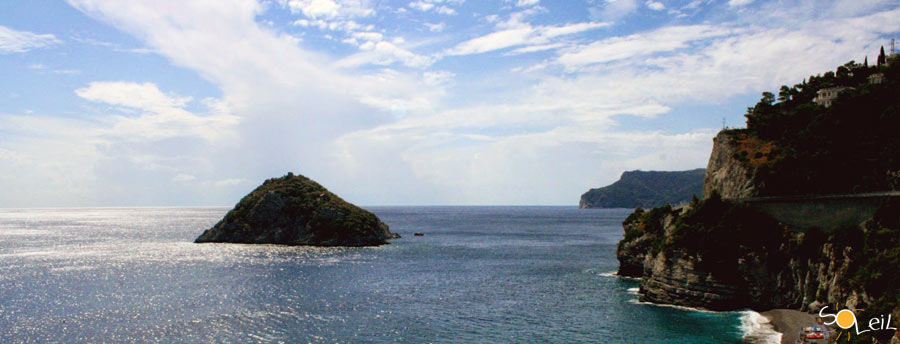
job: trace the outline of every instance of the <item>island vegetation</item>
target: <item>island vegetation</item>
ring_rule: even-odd
[[[269,244],[327,246],[374,246],[388,243],[388,239],[397,237],[375,214],[345,201],[316,182],[304,176],[290,173],[282,177],[269,179],[243,198],[212,228],[205,231],[196,239],[196,243],[215,242]]]

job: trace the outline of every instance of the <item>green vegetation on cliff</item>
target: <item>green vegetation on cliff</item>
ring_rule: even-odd
[[[850,62],[820,76],[812,76],[803,82],[790,87],[783,85],[777,95],[765,91],[761,100],[747,111],[747,129],[735,131],[746,135],[741,140],[749,144],[734,157],[758,167],[761,195],[834,194],[894,190],[900,187],[900,137],[896,132],[900,125],[900,61],[895,59],[890,65],[872,66]],[[819,92],[830,89],[838,94],[828,107],[813,102]]]
[[[700,195],[702,191],[705,168],[684,171],[627,171],[623,173],[619,180],[608,186],[590,190],[581,196],[579,207],[584,208],[627,208],[660,206],[668,203],[672,204],[687,203],[693,195]]]
[[[767,216],[749,207],[724,200],[716,193],[703,200],[693,199],[690,205],[684,208],[674,209],[670,206],[658,207],[645,212],[639,208],[624,221],[625,235],[620,245],[641,238],[648,241],[646,245],[652,255],[664,253],[669,257],[685,255],[699,258],[698,268],[711,273],[722,280],[734,281],[740,278],[734,274],[738,271],[739,258],[748,252],[752,252],[778,249],[786,229]],[[671,230],[667,232],[664,227],[667,221]]]

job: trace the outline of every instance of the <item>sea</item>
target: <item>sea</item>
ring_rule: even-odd
[[[638,281],[614,276],[618,265],[614,251],[623,234],[621,223],[631,210],[623,209],[584,210],[573,207],[477,207],[367,207],[403,237],[381,247],[355,248],[290,247],[273,245],[193,244],[193,239],[225,215],[227,207],[0,209],[0,343],[620,343],[777,343],[780,337],[760,315],[751,311],[711,312],[637,302]]]

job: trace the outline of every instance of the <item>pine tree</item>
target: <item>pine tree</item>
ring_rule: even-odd
[[[863,67],[866,68],[868,68],[867,57],[867,55],[864,59]]]
[[[877,66],[881,66],[886,63],[885,58],[884,47],[882,46],[880,50],[880,52],[877,59]]]

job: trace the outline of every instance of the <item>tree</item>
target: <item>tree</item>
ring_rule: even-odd
[[[867,57],[867,55],[864,59],[863,67],[866,68],[868,68]]]
[[[771,106],[775,101],[775,97],[773,93],[769,92],[763,92],[762,95],[760,102]]]
[[[885,64],[886,60],[883,46],[881,46],[880,52],[877,59],[877,66],[879,67]]]
[[[775,117],[777,116],[777,112],[772,104],[775,102],[775,95],[770,92],[763,92],[761,100],[754,106],[749,108],[745,116],[747,119],[747,128],[761,136],[768,136],[775,123]]]
[[[779,91],[777,100],[780,102],[785,102],[790,100],[791,98],[791,90],[786,85],[782,85]]]

